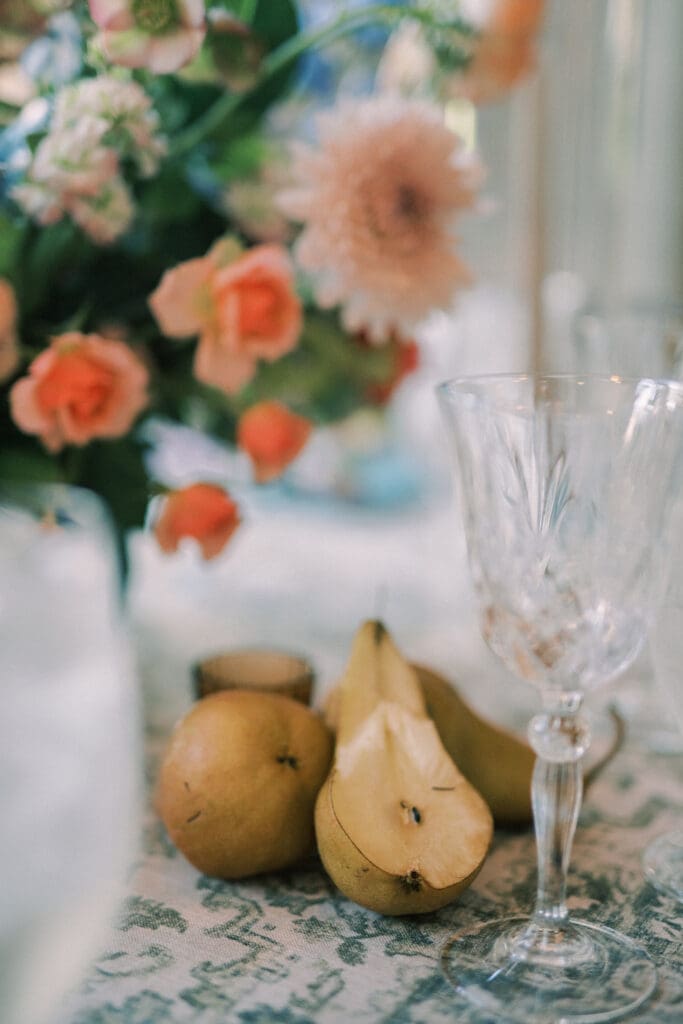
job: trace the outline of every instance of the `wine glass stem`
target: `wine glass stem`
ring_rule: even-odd
[[[566,884],[569,861],[582,795],[582,774],[579,762],[558,764],[538,758],[534,769],[532,791],[537,847],[538,867],[538,887],[534,916],[537,923],[545,927],[560,928],[568,918],[566,903]]]
[[[538,885],[534,919],[535,924],[551,931],[559,930],[567,923],[566,888],[567,874],[574,835],[581,804],[583,785],[581,758],[588,745],[588,734],[577,715],[579,707],[577,703],[569,710],[564,706],[560,712],[546,712],[536,717],[531,724],[530,736],[537,755],[532,782],[532,797],[538,857]]]

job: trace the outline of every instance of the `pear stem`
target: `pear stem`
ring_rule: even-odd
[[[532,797],[538,861],[538,889],[532,925],[553,932],[559,932],[569,920],[566,899],[567,872],[583,793],[583,775],[580,762],[589,745],[589,732],[578,715],[582,699],[579,693],[571,692],[553,696],[547,703],[547,709],[531,721],[528,737],[537,755],[532,781]]]

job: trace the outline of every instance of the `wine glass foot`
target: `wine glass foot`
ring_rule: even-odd
[[[660,836],[648,845],[643,855],[643,865],[645,876],[654,887],[668,896],[683,903],[683,829]]]
[[[447,941],[441,953],[441,965],[447,979],[461,996],[497,1022],[509,1021],[524,1024],[595,1024],[619,1019],[641,1005],[652,993],[656,984],[656,969],[648,954],[627,937],[607,927],[580,921],[571,921],[558,933],[538,926],[527,918],[515,917],[487,923],[457,934]]]

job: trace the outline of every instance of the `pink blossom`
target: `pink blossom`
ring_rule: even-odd
[[[203,0],[89,0],[90,14],[100,30],[98,39],[106,55],[113,63],[134,68],[143,67],[160,74],[174,72],[186,64],[195,56],[202,44],[205,34],[205,13]]]
[[[18,427],[26,433],[39,435],[48,451],[57,452],[66,444],[83,445],[95,438],[115,438],[127,433],[139,413],[148,403],[148,372],[139,357],[123,342],[105,339],[95,334],[87,335],[71,332],[53,338],[50,346],[33,361],[29,368],[29,374],[15,383],[10,392],[11,415]]]
[[[188,261],[167,272],[148,301],[164,335],[180,338],[195,334],[200,336],[194,363],[194,373],[198,380],[232,394],[237,393],[255,374],[258,360],[274,361],[297,346],[302,324],[301,305],[295,291],[292,269],[286,250],[278,245],[260,245],[225,263],[225,252],[230,250],[226,243],[217,243],[205,258]]]

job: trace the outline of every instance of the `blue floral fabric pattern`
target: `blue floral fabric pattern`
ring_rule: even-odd
[[[150,807],[145,823],[145,848],[131,878],[129,896],[101,954],[81,988],[65,1003],[58,1024],[332,1024],[350,1021],[401,1024],[493,1024],[470,1009],[444,981],[439,970],[439,949],[450,933],[476,922],[529,910],[535,889],[534,843],[530,832],[497,833],[490,856],[475,883],[456,903],[434,914],[411,918],[386,918],[363,909],[344,899],[314,860],[295,871],[233,883],[200,876],[173,847]],[[646,947],[660,968],[660,987],[655,997],[633,1019],[653,1024],[679,1024],[683,1017],[683,915],[678,905],[649,886],[643,879],[639,856],[650,839],[680,824],[683,817],[683,758],[648,754],[633,741],[618,754],[586,796],[570,872],[570,904],[575,913],[625,931]]]

